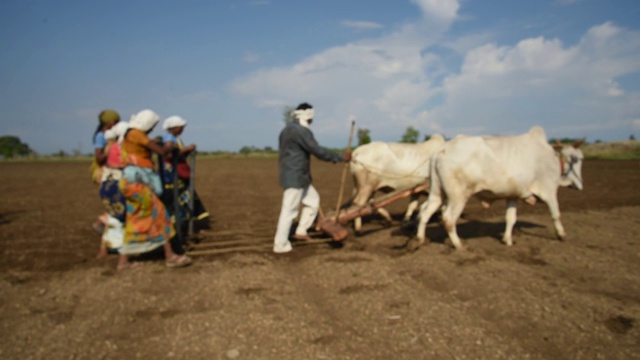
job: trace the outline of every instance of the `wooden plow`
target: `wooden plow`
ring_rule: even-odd
[[[318,221],[316,229],[320,230],[331,235],[335,241],[342,241],[348,236],[348,232],[342,225],[358,217],[362,217],[372,214],[378,209],[387,206],[396,201],[424,191],[428,191],[430,186],[429,182],[424,183],[407,189],[401,189],[371,200],[367,205],[360,207],[352,207],[340,210],[338,216],[334,215],[324,217]]]
[[[348,236],[349,232],[343,225],[356,218],[373,214],[377,209],[387,206],[396,201],[424,191],[429,190],[429,182],[411,188],[395,191],[372,200],[367,205],[360,207],[352,207],[340,210],[337,219],[335,215],[322,216],[322,212],[316,224],[316,232],[308,234],[314,239],[310,241],[292,241],[293,247],[309,246],[323,244],[329,244],[333,242],[345,240]],[[260,252],[269,251],[273,246],[273,234],[275,230],[270,228],[252,229],[248,231],[234,230],[207,231],[197,242],[190,241],[186,247],[186,254],[190,256],[223,254],[227,253],[256,251]]]

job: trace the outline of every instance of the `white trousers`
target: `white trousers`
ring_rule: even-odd
[[[312,184],[305,188],[289,188],[284,191],[281,210],[279,217],[277,228],[273,244],[283,246],[289,242],[289,232],[293,222],[299,214],[300,204],[302,208],[300,215],[300,219],[295,234],[302,235],[307,235],[307,229],[311,227],[317,215],[320,202],[320,196]]]

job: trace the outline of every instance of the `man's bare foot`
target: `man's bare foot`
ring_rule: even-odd
[[[294,234],[293,237],[293,239],[304,241],[313,241],[313,239],[307,234]]]

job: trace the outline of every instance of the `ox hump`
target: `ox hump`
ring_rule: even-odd
[[[546,132],[545,132],[543,128],[537,125],[532,127],[531,128],[528,133],[532,136],[537,138],[541,139],[546,142],[547,140]]]

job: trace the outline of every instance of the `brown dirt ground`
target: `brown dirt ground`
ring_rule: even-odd
[[[273,255],[269,246],[280,207],[281,192],[277,183],[277,159],[201,160],[197,165],[197,190],[212,216],[213,232],[201,240],[200,251],[215,241],[243,240],[242,246],[261,244],[261,248],[195,257],[194,265],[185,269],[166,269],[161,258],[148,258],[140,270],[116,273],[116,255],[100,260],[94,259],[100,238],[89,225],[102,210],[95,186],[88,181],[88,163],[0,163],[0,359],[519,359],[640,359],[640,163],[636,161],[587,161],[584,167],[585,191],[559,189],[560,203],[568,239],[564,242],[555,241],[546,205],[521,205],[512,248],[498,242],[503,228],[503,202],[484,210],[472,199],[458,228],[469,250],[453,252],[438,221],[431,222],[426,233],[433,241],[412,254],[401,248],[411,232],[397,224],[386,228],[375,215],[367,220],[362,237],[351,235],[342,247],[319,245],[297,246],[291,254]],[[314,162],[313,171],[325,211],[335,207],[343,166]],[[403,199],[388,208],[398,220],[406,203]]]

